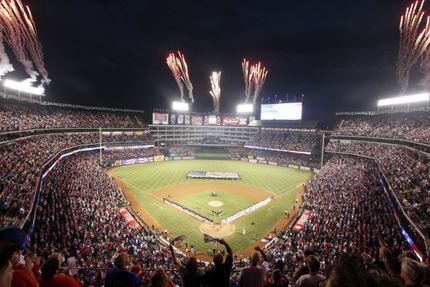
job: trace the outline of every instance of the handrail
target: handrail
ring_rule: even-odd
[[[145,112],[144,110],[134,109],[116,108],[112,108],[92,106],[76,105],[75,104],[59,103],[46,101],[38,100],[28,97],[23,96],[19,96],[5,93],[6,92],[0,92],[0,97],[4,98],[5,99],[14,99],[20,101],[22,101],[34,104],[38,104],[44,106],[53,106],[71,108],[89,110],[97,110],[104,111],[121,112],[142,113],[146,113]]]
[[[370,111],[366,111],[346,112],[336,112],[335,115],[337,116],[341,116],[345,115],[349,116],[360,115],[368,115],[370,116],[374,115],[391,114],[399,113],[412,112],[425,112],[430,111],[430,107],[428,106],[426,107],[412,107],[399,109],[391,110]]]
[[[414,228],[417,232],[422,238],[425,243],[425,236],[419,227],[414,223],[410,217],[405,211],[397,196],[393,190],[385,174],[382,169],[381,165],[379,163],[376,158],[362,155],[353,153],[330,151],[326,150],[325,153],[338,154],[352,156],[369,159],[370,160],[374,161],[378,167],[380,173],[381,173],[385,180],[385,182],[388,186],[388,190],[390,191],[390,195],[396,200],[397,206],[401,209],[402,213],[404,216]],[[430,246],[425,246],[427,250]]]

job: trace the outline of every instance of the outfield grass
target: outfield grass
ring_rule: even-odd
[[[272,229],[277,222],[283,217],[284,210],[290,209],[295,203],[297,187],[313,176],[310,172],[294,169],[238,161],[216,160],[187,160],[185,161],[169,161],[126,166],[115,168],[109,172],[114,175],[120,176],[122,181],[126,184],[128,189],[139,202],[144,209],[149,213],[170,233],[176,236],[184,234],[187,236],[187,242],[205,253],[208,248],[213,248],[212,244],[205,244],[202,240],[202,235],[199,229],[200,222],[181,212],[164,204],[151,195],[161,189],[180,184],[204,183],[219,182],[219,180],[211,179],[187,179],[186,175],[190,170],[219,171],[234,171],[239,173],[241,180],[229,181],[233,185],[247,186],[264,190],[274,195],[282,195],[280,199],[274,201],[265,207],[258,210],[250,215],[233,222],[236,227],[236,232],[225,238],[235,251],[243,250],[255,242],[255,236],[261,237]],[[242,227],[246,227],[246,235],[242,236]]]

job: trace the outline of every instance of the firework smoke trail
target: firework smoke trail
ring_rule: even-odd
[[[5,51],[5,48],[3,42],[3,35],[1,29],[0,31],[0,81],[2,76],[10,72],[14,71],[14,69],[12,65],[10,64],[8,56]]]
[[[264,85],[268,72],[266,68],[261,66],[261,65],[260,61],[259,63],[252,66],[251,68],[253,75],[253,83],[255,88],[254,90],[253,101],[254,105],[256,103],[259,96]]]
[[[10,4],[7,3],[6,0],[2,0],[0,4],[0,23],[2,27],[5,36],[4,39],[11,48],[15,55],[18,61],[23,65],[26,72],[31,78],[36,78],[38,74],[34,70],[33,65],[27,54],[21,33],[20,28],[17,26],[19,25],[15,17]]]
[[[193,86],[190,80],[188,69],[188,66],[185,59],[184,55],[182,54],[178,51],[178,56],[177,60],[182,81],[188,90],[189,96],[191,103],[194,103],[193,90]]]
[[[426,89],[430,88],[430,47],[428,44],[427,47],[421,59],[420,68],[424,75],[423,79],[418,83],[422,86],[422,87]],[[430,33],[430,16],[427,17],[426,25],[423,32],[429,37]],[[429,40],[427,37],[427,41]]]
[[[42,77],[44,83],[48,84],[50,81],[43,59],[42,46],[38,38],[37,33],[32,16],[31,11],[28,6],[26,10],[20,0],[11,0],[10,5],[17,21],[19,23],[18,27],[20,28],[21,34],[24,40],[25,46],[32,59],[35,66]]]
[[[217,72],[212,72],[212,74],[210,77],[211,86],[210,95],[212,96],[214,104],[214,109],[216,113],[219,113],[220,109],[221,93],[220,83],[221,75],[221,71]]]
[[[250,99],[252,91],[253,85],[253,74],[248,61],[245,59],[243,59],[242,64],[242,70],[244,79],[245,87],[245,102],[248,103]]]
[[[409,83],[410,70],[412,67],[425,52],[428,48],[430,43],[430,30],[428,24],[421,30],[421,24],[425,13],[422,10],[425,0],[415,2],[406,8],[405,14],[401,16],[399,28],[400,34],[400,38],[399,57],[397,63],[397,77],[401,90],[401,94],[405,93],[408,87]]]
[[[179,59],[177,59],[174,53],[170,53],[166,60],[166,62],[168,66],[171,71],[174,78],[177,83],[180,92],[181,100],[184,101],[184,87],[181,77],[178,65]]]

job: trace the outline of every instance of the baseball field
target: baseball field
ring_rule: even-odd
[[[280,228],[288,222],[283,213],[287,210],[293,215],[293,207],[300,198],[303,184],[312,176],[312,172],[288,168],[237,161],[223,160],[185,160],[183,161],[168,161],[118,167],[109,170],[128,199],[145,223],[161,230],[166,230],[172,236],[185,235],[188,246],[196,248],[200,253],[205,254],[208,250],[214,248],[214,243],[203,243],[202,234],[207,233],[216,237],[223,237],[231,246],[236,254],[247,256],[256,244],[262,244],[261,240],[276,227]],[[272,196],[273,201],[247,215],[222,226],[206,224],[163,202],[164,197],[196,213],[217,222]],[[187,179],[188,171],[212,171],[237,172],[242,179],[236,180],[202,179]]]

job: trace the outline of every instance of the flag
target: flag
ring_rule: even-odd
[[[172,244],[172,245],[176,242],[183,242],[186,238],[186,236],[184,235],[180,235],[182,236],[178,236],[170,240],[170,244]]]
[[[203,234],[203,239],[205,243],[212,242],[217,242],[218,240],[218,239],[211,236],[207,234]]]

